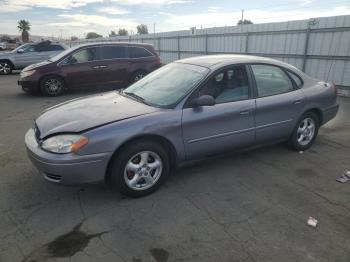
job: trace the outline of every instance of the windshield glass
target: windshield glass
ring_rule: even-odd
[[[134,97],[138,97],[146,103],[152,105],[163,107],[167,107],[176,103],[180,99],[184,97],[201,79],[203,79],[209,70],[206,68],[200,66],[178,63],[172,63],[161,68],[148,75],[123,91],[125,95],[130,95]]]
[[[79,46],[77,46],[69,48],[55,56],[51,57],[49,60],[53,62],[55,62],[66,56],[66,55],[79,48]]]

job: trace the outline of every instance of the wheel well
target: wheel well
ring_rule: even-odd
[[[173,144],[167,139],[161,136],[157,135],[143,135],[129,139],[116,149],[109,161],[106,172],[105,176],[105,180],[109,178],[111,163],[112,163],[112,159],[127,146],[132,143],[134,143],[147,140],[148,141],[152,141],[161,145],[166,151],[169,157],[171,169],[175,167],[177,162],[177,155],[176,150]]]
[[[63,81],[65,89],[66,87],[67,89],[67,85],[65,79],[61,76],[57,74],[47,74],[49,75],[45,75],[40,78],[38,82],[39,82],[39,89],[41,86],[41,84],[44,79],[50,76],[58,77],[59,78]]]
[[[0,62],[8,62],[11,66],[12,69],[14,69],[14,65],[10,60],[6,59],[0,59]]]
[[[323,122],[323,118],[322,111],[320,109],[316,108],[311,108],[313,109],[310,109],[306,112],[312,112],[316,114],[318,118],[319,122],[320,127],[321,126]]]

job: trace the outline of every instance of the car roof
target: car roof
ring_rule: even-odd
[[[255,56],[249,55],[224,54],[220,55],[214,55],[200,56],[182,59],[175,62],[182,63],[191,64],[206,67],[213,70],[220,68],[227,65],[245,63],[263,63],[270,64],[278,66],[281,66],[300,73],[300,70],[289,64],[273,59],[265,57]]]
[[[153,47],[153,45],[151,44],[146,43],[130,42],[90,42],[92,43],[88,43],[82,44],[76,47],[82,47],[97,46],[114,45],[122,45],[135,46],[146,47],[144,46]]]

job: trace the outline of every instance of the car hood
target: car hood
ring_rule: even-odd
[[[75,132],[81,132],[85,130],[134,117],[151,113],[160,110],[123,96],[114,91],[98,95],[94,95],[69,101],[55,106],[48,109],[40,116],[36,120],[36,125],[40,133],[40,139],[42,139],[53,134]]]
[[[27,71],[43,66],[53,63],[52,62],[47,60],[45,61],[44,61],[30,65],[24,68],[22,71]]]

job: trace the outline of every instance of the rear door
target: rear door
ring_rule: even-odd
[[[256,142],[259,144],[267,143],[271,141],[289,138],[291,134],[298,118],[301,114],[304,106],[305,101],[303,93],[295,84],[291,78],[284,69],[277,66],[265,64],[253,64],[251,67],[256,85]]]
[[[127,47],[124,45],[104,45],[106,46],[101,46],[97,48],[100,56],[100,61],[95,65],[99,67],[99,72],[98,81],[103,85],[118,87],[118,84],[126,82],[129,80],[128,76],[129,72],[130,62],[127,58]]]
[[[193,106],[188,106],[183,109],[182,127],[183,131],[183,137],[187,158],[192,159],[213,154],[246,146],[253,145],[255,138],[254,114],[255,112],[255,100],[251,97],[250,84],[248,77],[246,67],[243,65],[227,68],[213,75],[194,95],[193,99],[202,95],[209,95],[215,98],[216,104],[212,106],[205,106],[201,107]]]
[[[99,63],[99,59],[96,47],[87,47],[78,50],[59,63],[62,74],[65,78],[66,82],[69,87],[76,88],[86,86],[95,86],[99,84],[99,76],[100,72]]]

